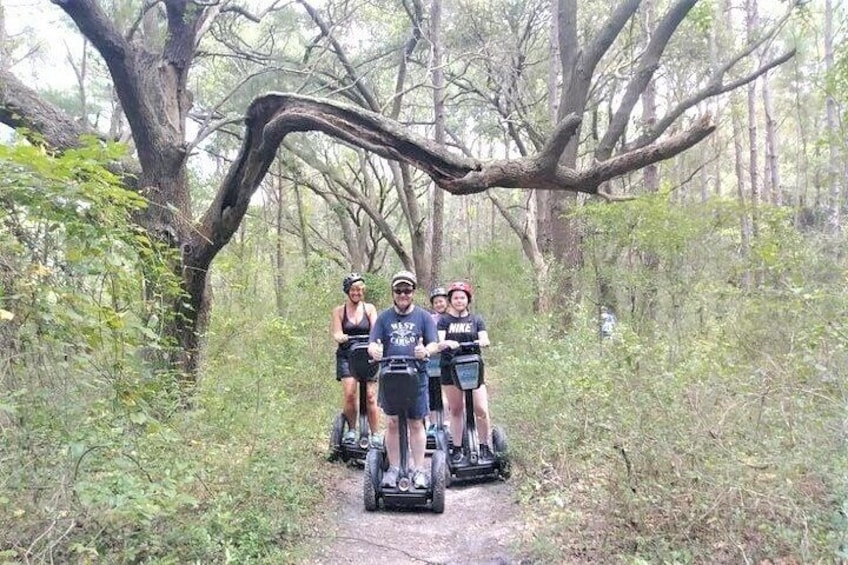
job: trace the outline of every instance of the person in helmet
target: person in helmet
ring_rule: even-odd
[[[441,286],[437,286],[430,291],[431,318],[432,316],[435,324],[438,320],[439,316],[446,311],[448,304],[447,290]]]
[[[431,409],[429,416],[429,425],[426,434],[431,435],[435,434],[435,427],[437,420],[437,414],[433,409],[441,400],[441,405],[444,410],[447,404],[446,399],[441,389],[440,380],[441,376],[440,355],[437,353],[430,357],[428,365],[428,373],[430,377],[429,390],[429,405]],[[430,293],[431,316],[436,326],[441,315],[446,311],[448,303],[446,287],[441,286],[435,286]]]
[[[385,356],[414,356],[418,361],[419,388],[415,405],[406,414],[415,471],[412,479],[415,488],[428,488],[430,478],[425,462],[426,438],[423,420],[429,411],[427,361],[428,357],[437,351],[437,337],[435,324],[427,311],[414,305],[414,295],[417,284],[415,275],[408,271],[400,271],[391,278],[393,306],[381,312],[371,330],[368,349],[372,358],[379,361]],[[398,410],[381,395],[379,402],[386,416],[387,430],[384,438],[389,462],[389,469],[384,473],[382,483],[386,487],[396,487],[399,471],[398,465],[400,460]]]
[[[377,318],[377,311],[373,304],[365,302],[365,292],[366,288],[364,278],[359,273],[353,272],[343,278],[342,289],[346,296],[344,303],[334,308],[331,317],[331,334],[338,347],[336,353],[336,379],[342,383],[343,393],[343,412],[348,423],[348,437],[357,437],[356,426],[358,421],[356,400],[358,388],[356,377],[352,374],[349,359],[350,349],[349,336],[367,336]],[[378,430],[379,422],[379,413],[377,403],[377,379],[376,374],[367,384],[367,397],[366,402],[369,426],[372,434]]]
[[[456,462],[461,461],[463,456],[461,445],[463,434],[465,408],[463,391],[454,385],[450,372],[450,363],[462,342],[478,341],[480,347],[488,347],[490,343],[485,324],[482,318],[469,310],[473,292],[471,285],[463,280],[450,284],[447,291],[448,303],[447,311],[441,315],[437,328],[439,337],[439,349],[441,353],[441,379],[442,389],[447,400],[451,433],[450,457]],[[484,459],[493,459],[493,454],[490,448],[489,432],[490,428],[487,390],[484,382],[480,387],[473,391],[477,428],[480,440],[480,456]]]

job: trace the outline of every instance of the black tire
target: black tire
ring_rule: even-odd
[[[508,444],[505,432],[499,426],[494,426],[492,433],[492,447],[497,460],[500,477],[505,480],[510,478],[511,474],[511,468],[508,451]]]
[[[329,442],[330,452],[328,458],[331,461],[336,461],[342,456],[342,443],[346,421],[345,417],[341,412],[334,418]]]
[[[389,462],[386,449],[384,444],[384,446],[379,452],[381,456],[379,462],[381,473],[381,480],[382,478],[382,473],[384,473],[388,470],[389,466]]]
[[[377,450],[372,449],[367,452],[364,469],[363,484],[364,507],[366,511],[375,511],[378,506],[378,500],[377,487],[382,479],[382,472],[380,468],[381,453]]]
[[[495,426],[492,431],[492,447],[495,454],[506,454],[508,451],[508,444],[505,432],[499,426]]]
[[[448,474],[446,459],[446,455],[444,451],[438,450],[433,453],[431,461],[432,512],[440,514],[444,512],[445,502],[446,478]]]

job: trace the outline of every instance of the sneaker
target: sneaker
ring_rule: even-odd
[[[428,437],[435,437],[436,432],[436,428],[435,424],[430,424],[427,428],[426,433]]]
[[[398,479],[399,470],[396,466],[392,466],[384,473],[381,484],[382,487],[396,488]]]
[[[480,460],[493,460],[494,456],[492,452],[487,444],[480,444]]]
[[[419,469],[414,473],[413,480],[413,484],[415,488],[421,489],[425,489],[429,487],[429,479],[427,475],[426,471]]]
[[[453,463],[460,463],[463,459],[464,456],[461,447],[452,446],[451,451],[450,458]]]
[[[379,449],[383,448],[383,436],[379,434],[371,434],[369,437],[370,446]]]
[[[358,437],[357,431],[355,430],[348,430],[345,434],[343,440],[345,442],[355,443]]]

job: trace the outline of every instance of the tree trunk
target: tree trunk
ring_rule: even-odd
[[[309,245],[307,235],[307,224],[302,193],[298,184],[294,184],[293,189],[295,195],[299,226],[300,226],[300,238],[301,250],[304,266],[308,268],[310,263],[309,256]]]
[[[434,139],[437,144],[444,146],[446,141],[445,116],[445,78],[442,66],[441,9],[441,0],[431,0],[430,31],[432,50],[432,69],[434,116]],[[439,284],[441,277],[443,254],[444,215],[444,191],[434,184],[432,190],[432,216],[430,225],[431,241],[431,270],[426,288],[430,289]]]
[[[762,92],[766,134],[765,177],[768,181],[769,189],[769,203],[780,207],[783,203],[783,198],[779,167],[779,142],[770,86],[767,72],[762,79]]]
[[[761,188],[759,170],[758,127],[757,120],[756,91],[756,81],[752,81],[747,88],[748,149],[748,170],[750,186],[751,234],[756,241],[759,230],[759,209],[761,197]],[[749,38],[754,35],[758,18],[757,0],[746,0],[746,28]]]
[[[828,90],[826,94],[826,124],[827,138],[829,150],[827,162],[827,176],[829,188],[828,194],[829,224],[833,233],[841,233],[841,172],[839,148],[842,137],[839,132],[838,115],[838,106],[832,92]],[[834,62],[834,54],[833,9],[832,0],[825,0],[825,31],[824,35],[825,53],[825,71],[828,76],[833,72]]]
[[[274,205],[275,213],[274,231],[275,235],[273,265],[275,302],[277,315],[282,317],[285,312],[284,294],[285,282],[285,254],[284,235],[285,205],[283,173],[283,161],[277,160],[278,173],[273,183],[275,197],[272,201]]]
[[[794,106],[797,128],[797,138],[800,145],[795,152],[798,156],[796,162],[797,179],[795,209],[795,227],[801,227],[805,214],[805,207],[808,201],[809,180],[808,137],[806,123],[805,107],[801,99],[804,79],[796,59],[793,63],[793,82]]]
[[[750,289],[751,283],[751,274],[748,264],[750,258],[751,240],[752,236],[745,182],[746,177],[745,170],[745,157],[743,139],[744,135],[741,112],[741,101],[735,92],[730,95],[730,106],[732,129],[732,136],[734,152],[734,165],[736,193],[739,203],[740,239],[740,254],[745,265],[740,284],[746,291]],[[732,38],[736,36],[733,26],[733,21],[731,17],[732,9],[732,0],[723,0],[723,10],[727,32],[727,37]]]
[[[656,316],[656,305],[658,293],[657,282],[659,271],[659,257],[653,252],[642,252],[642,261],[648,273],[643,310],[643,317],[648,320],[654,320]],[[655,83],[652,78],[646,84],[641,97],[642,103],[642,118],[643,127],[648,131],[655,127],[657,120],[657,108]],[[652,0],[643,1],[644,18],[641,33],[641,40],[646,50],[650,39],[650,31],[654,25],[654,8]],[[659,178],[658,167],[655,163],[643,168],[643,181],[645,191],[650,194],[656,194],[659,190]],[[606,304],[614,309],[616,305],[611,302]]]

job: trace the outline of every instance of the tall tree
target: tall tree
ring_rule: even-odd
[[[180,0],[146,3],[137,10],[137,21],[122,30],[96,0],[54,0],[105,61],[132,137],[137,162],[127,170],[126,183],[141,192],[150,203],[139,222],[176,251],[179,259],[173,268],[182,278],[186,298],[173,304],[175,315],[167,332],[179,346],[170,361],[181,369],[190,382],[194,378],[201,342],[208,316],[207,276],[213,260],[236,233],[255,193],[289,133],[317,131],[386,159],[412,233],[413,260],[425,262],[418,269],[429,273],[422,219],[412,172],[416,168],[430,177],[437,187],[455,194],[470,194],[496,187],[536,189],[594,194],[609,180],[676,155],[694,146],[716,129],[707,115],[694,120],[678,120],[699,101],[746,83],[790,57],[791,52],[779,56],[732,83],[723,82],[723,71],[657,121],[657,126],[626,145],[619,144],[636,100],[655,69],[662,49],[694,2],[679,0],[659,22],[645,55],[619,106],[592,160],[578,163],[578,135],[595,71],[616,37],[640,4],[637,0],[626,0],[612,12],[598,34],[581,50],[577,42],[576,0],[559,0],[559,32],[563,79],[558,122],[527,156],[485,161],[456,154],[424,138],[401,122],[399,104],[385,113],[368,81],[347,58],[340,39],[309,4],[300,2],[321,32],[321,52],[332,52],[345,86],[334,94],[356,105],[302,95],[274,93],[256,95],[246,108],[240,150],[206,208],[195,216],[187,166],[194,150],[212,133],[233,122],[228,116],[218,117],[214,105],[198,108],[188,80],[202,37],[211,30],[250,61],[265,62],[259,50],[245,50],[227,28],[240,18],[260,22],[267,13],[289,9],[275,1],[260,15],[233,1],[204,3]],[[88,128],[59,111],[9,73],[0,71],[0,122],[40,132],[43,140],[58,150],[76,145]],[[187,120],[193,110],[203,110],[202,132],[189,142]],[[420,36],[420,26],[414,25],[409,41],[399,50],[401,66],[409,59],[409,48]],[[399,71],[391,102],[402,101],[405,83]],[[573,251],[560,236],[558,254]],[[553,211],[562,210],[562,200],[557,200]],[[417,20],[415,3],[409,13]]]
[[[442,5],[441,0],[431,0],[430,11],[430,40],[432,52],[432,68],[434,123],[434,141],[444,147],[446,140],[445,76],[443,67],[442,24]],[[444,191],[434,186],[432,200],[432,209],[430,229],[431,253],[432,257],[431,264],[430,280],[427,286],[431,288],[440,282],[443,256],[444,214]]]
[[[841,206],[842,180],[839,151],[839,132],[837,102],[829,88],[826,95],[826,132],[829,146],[827,161],[827,176],[829,188],[829,221],[831,228],[835,233],[841,231],[842,220],[841,215]],[[825,59],[825,70],[827,75],[832,74],[834,67],[834,48],[833,41],[834,37],[833,24],[834,13],[832,0],[825,0],[825,23],[824,37]]]

